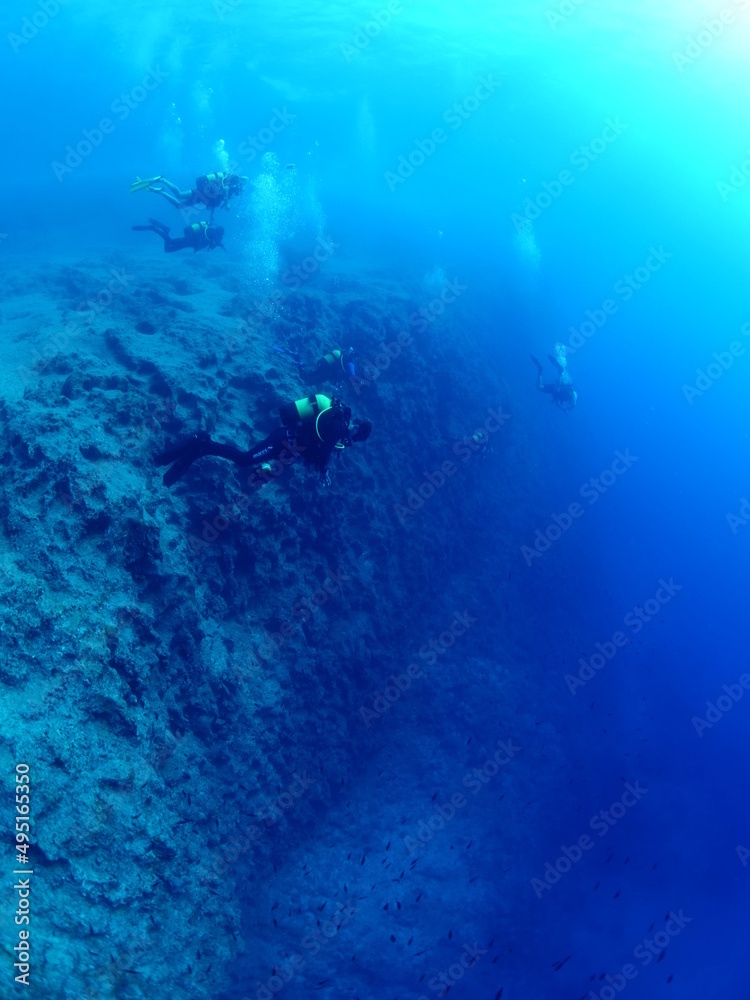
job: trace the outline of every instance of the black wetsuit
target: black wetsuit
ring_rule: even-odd
[[[265,440],[244,451],[231,444],[215,442],[205,433],[193,436],[188,442],[165,451],[156,457],[156,465],[172,465],[163,476],[164,485],[170,486],[179,479],[191,464],[200,457],[207,455],[224,458],[241,467],[258,466],[262,463],[277,459],[285,453],[289,456],[290,463],[300,456],[306,465],[317,468],[321,473],[325,473],[331,454],[340,441],[346,446],[352,443],[349,433],[349,419],[345,411],[338,407],[322,411],[318,420],[299,421],[294,403],[282,407],[281,415],[284,426],[274,429]]]
[[[537,367],[538,375],[537,387],[539,391],[551,395],[552,401],[562,409],[569,410],[575,407],[577,400],[577,393],[565,369],[555,357],[548,355],[550,361],[558,371],[558,379],[553,383],[544,384],[542,375],[543,371],[542,366],[532,354],[532,359]]]
[[[356,378],[355,368],[352,356],[336,357],[332,361],[328,361],[328,356],[324,356],[317,361],[315,367],[309,372],[305,371],[305,377],[309,383],[314,384],[324,381],[338,382],[347,377]]]
[[[221,227],[207,226],[186,226],[183,231],[183,237],[174,238],[169,235],[170,228],[154,219],[149,219],[149,225],[131,227],[137,231],[152,231],[158,234],[164,240],[164,249],[166,253],[173,253],[190,247],[196,252],[204,248],[212,249],[220,245],[225,250],[221,241],[223,234]]]

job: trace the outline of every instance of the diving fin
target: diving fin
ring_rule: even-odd
[[[191,437],[188,441],[167,449],[155,457],[155,464],[162,466],[167,465],[172,466],[163,474],[163,482],[165,486],[170,487],[184,474],[194,461],[206,453],[205,448],[210,442],[210,436],[203,431]]]
[[[189,452],[177,460],[163,475],[163,484],[168,488],[178,481],[192,464],[195,459],[199,457],[198,453]]]
[[[135,182],[130,187],[130,192],[134,193],[141,190],[148,189],[151,184],[161,180],[161,176],[146,179],[137,178]]]

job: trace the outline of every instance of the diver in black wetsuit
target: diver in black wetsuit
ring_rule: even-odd
[[[545,385],[543,381],[543,369],[541,364],[534,355],[530,355],[537,369],[538,375],[537,388],[546,394],[550,394],[553,402],[564,410],[572,410],[576,405],[578,396],[567,370],[566,348],[564,344],[556,343],[555,348],[555,356],[548,355],[550,362],[556,367],[558,375],[555,382]]]
[[[356,384],[362,381],[356,374],[355,365],[355,349],[351,347],[344,349],[334,348],[321,357],[308,369],[306,362],[302,360],[298,351],[285,348],[274,345],[274,350],[281,354],[292,358],[292,363],[300,367],[300,373],[308,384],[316,384],[322,382],[341,383],[344,377],[348,378]]]
[[[198,458],[208,455],[225,458],[241,467],[253,467],[258,481],[263,482],[262,472],[270,470],[269,461],[280,458],[284,464],[290,464],[300,456],[306,465],[316,468],[321,472],[325,485],[330,484],[330,475],[327,469],[328,462],[334,449],[347,447],[356,442],[367,440],[371,432],[371,421],[360,421],[352,434],[350,428],[351,410],[338,400],[319,394],[285,405],[280,412],[283,426],[277,428],[263,441],[244,452],[234,445],[214,442],[205,431],[194,435],[186,442],[168,449],[155,457],[156,465],[171,465],[163,477],[164,484],[168,487],[174,484]],[[285,462],[284,452],[288,458]]]
[[[343,350],[336,348],[326,354],[317,361],[314,368],[310,371],[302,369],[307,381],[314,384],[320,381],[328,381],[335,382],[340,381],[343,377],[356,378],[355,365],[355,351],[350,347]]]
[[[149,225],[136,225],[131,228],[136,231],[152,231],[158,234],[164,241],[164,249],[166,253],[172,253],[190,247],[196,252],[207,247],[210,251],[218,246],[226,250],[222,242],[224,231],[223,227],[204,222],[196,223],[190,226],[186,226],[183,231],[183,237],[174,238],[169,235],[171,229],[156,219],[150,218]]]

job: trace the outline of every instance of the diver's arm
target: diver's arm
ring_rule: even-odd
[[[315,462],[316,466],[324,476],[327,474],[327,466],[333,451],[337,443],[348,436],[348,424],[341,417],[332,423],[326,430],[323,441],[318,446]]]

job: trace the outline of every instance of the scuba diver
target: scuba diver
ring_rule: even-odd
[[[217,247],[226,248],[222,242],[225,228],[205,222],[196,223],[185,227],[183,231],[183,237],[175,238],[171,237],[169,227],[150,217],[148,225],[136,225],[131,227],[135,231],[152,231],[158,234],[164,241],[164,249],[166,253],[176,252],[189,247],[193,248],[194,252],[207,248],[211,250]]]
[[[175,207],[182,208],[201,204],[210,209],[211,219],[216,208],[223,207],[228,208],[231,198],[241,195],[248,178],[230,172],[216,172],[196,178],[196,187],[187,191],[182,191],[174,184],[161,176],[143,180],[139,178],[130,186],[131,193],[141,190],[149,190],[161,194]]]
[[[492,442],[487,431],[480,429],[472,434],[471,439],[471,444],[469,445],[475,453],[478,453],[483,460],[494,453]]]
[[[185,442],[167,449],[155,457],[156,465],[170,466],[163,476],[164,486],[171,487],[198,458],[208,455],[225,458],[241,467],[254,467],[249,482],[263,483],[271,470],[270,461],[281,458],[282,464],[290,464],[300,456],[306,465],[318,469],[322,476],[324,485],[330,485],[330,474],[327,467],[332,452],[368,440],[373,426],[369,420],[359,420],[354,430],[350,430],[351,410],[338,399],[316,394],[285,405],[280,410],[282,426],[273,430],[265,440],[244,451],[231,444],[215,443],[205,431],[195,434]],[[289,457],[286,461],[281,457],[285,452]]]
[[[343,350],[336,348],[326,354],[318,360],[312,371],[304,371],[309,382],[328,381],[338,381],[342,374],[351,378],[356,378],[354,358],[356,354],[351,346]]]
[[[320,358],[311,370],[306,370],[305,362],[301,358],[299,352],[286,349],[274,344],[274,350],[291,358],[293,363],[301,368],[301,372],[309,383],[328,381],[335,383],[340,382],[342,375],[356,380],[354,349],[350,347],[343,350],[335,348]]]
[[[562,409],[567,411],[573,409],[576,405],[578,396],[567,370],[566,348],[564,344],[555,343],[555,356],[548,355],[549,359],[557,370],[557,380],[551,384],[544,385],[542,375],[543,371],[542,364],[531,354],[532,361],[536,365],[538,374],[537,388],[541,391],[551,395],[552,401]]]

